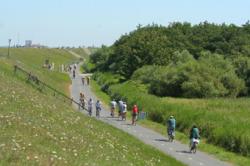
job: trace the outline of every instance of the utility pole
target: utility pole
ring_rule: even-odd
[[[11,39],[9,39],[8,42],[9,42],[8,51],[8,59],[10,56],[10,49]]]

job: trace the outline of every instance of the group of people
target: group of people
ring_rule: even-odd
[[[91,84],[90,83],[90,79],[91,78],[87,77],[86,78],[87,85]],[[85,77],[82,77],[82,84],[85,85]]]
[[[96,112],[96,117],[99,118],[100,116],[100,111],[101,113],[102,108],[100,100],[97,100],[95,104]],[[91,97],[88,101],[88,109],[87,110],[89,114],[89,116],[92,116],[93,109],[93,105],[94,103]]]
[[[122,101],[123,100],[118,101],[118,103],[114,100],[113,99],[110,103],[111,110],[110,113],[111,117],[114,117],[115,115],[117,104],[118,106],[118,117],[122,119],[120,120],[126,120],[127,109],[127,105],[126,102]],[[175,117],[171,115],[167,120],[166,124],[167,128],[167,133],[169,140],[169,141],[173,141],[173,140],[175,136],[176,121]],[[191,151],[193,147],[199,143],[200,136],[198,127],[195,125],[193,125],[190,131],[190,136],[189,134],[190,141],[190,143]],[[132,109],[132,125],[136,125],[137,118],[139,111],[137,105],[134,105]],[[95,104],[96,112],[96,117],[98,118],[100,117],[100,113],[102,109],[102,105],[100,101],[101,100],[97,100]],[[87,109],[89,116],[92,116],[94,102],[93,101],[91,97],[88,101],[87,106],[88,106]],[[84,94],[82,93],[80,93],[80,100],[81,106],[84,110],[86,104]]]
[[[68,70],[71,74],[71,70],[72,72],[73,78],[75,78],[76,74],[77,64],[74,64],[72,69],[72,66],[70,66],[69,65]]]
[[[199,132],[199,130],[197,126],[195,125],[194,124],[190,130],[189,138],[190,140],[190,150],[192,150],[194,146],[194,145],[199,144],[200,137]],[[176,120],[174,117],[174,116],[171,115],[167,121],[166,126],[167,124],[167,132],[169,139],[169,140],[173,140],[175,136]]]
[[[92,116],[93,108],[94,103],[92,98],[90,98],[87,103],[87,109],[89,116]],[[96,117],[100,118],[98,117],[100,117],[100,113],[102,109],[102,106],[100,100],[97,100],[95,104],[96,110]],[[80,97],[79,101],[80,99],[80,104],[79,106],[83,109],[85,109],[86,104],[86,100],[84,95],[81,91],[80,96]]]
[[[126,120],[127,112],[127,106],[126,102],[125,102],[121,100],[119,101],[118,102],[118,117],[122,119],[120,120]],[[136,125],[136,122],[138,114],[139,113],[137,105],[134,105],[132,111],[132,125]],[[115,116],[115,112],[117,103],[115,100],[112,100],[110,104],[111,109],[110,113],[111,117],[114,117]]]
[[[121,100],[119,101],[118,102],[118,117],[122,119],[122,120],[126,120],[127,106],[126,102],[125,102]],[[115,112],[117,103],[115,100],[112,100],[111,103],[111,110],[110,114],[112,118],[113,117],[115,116]]]

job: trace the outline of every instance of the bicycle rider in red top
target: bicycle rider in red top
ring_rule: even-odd
[[[136,125],[137,115],[138,117],[138,111],[139,113],[137,105],[134,105],[132,111],[132,125]]]

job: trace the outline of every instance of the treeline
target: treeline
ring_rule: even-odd
[[[206,22],[193,26],[189,23],[178,23],[173,23],[166,27],[155,25],[150,25],[143,27],[139,26],[135,31],[124,35],[110,47],[103,47],[91,56],[91,62],[96,65],[95,70],[112,72],[123,76],[127,80],[131,78],[147,85],[151,93],[161,96],[190,97],[229,97],[245,96],[250,94],[250,21],[241,26],[223,24],[219,25]]]

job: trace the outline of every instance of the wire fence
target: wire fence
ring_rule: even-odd
[[[85,109],[83,105],[79,102],[75,101],[74,99],[69,97],[63,93],[57,90],[39,79],[38,77],[16,65],[14,65],[14,73],[16,74],[20,73],[21,75],[22,73],[25,79],[27,83],[28,81],[29,83],[40,91],[50,93],[55,97],[65,102],[65,103],[68,102],[70,104],[75,104],[77,105],[79,109]]]

